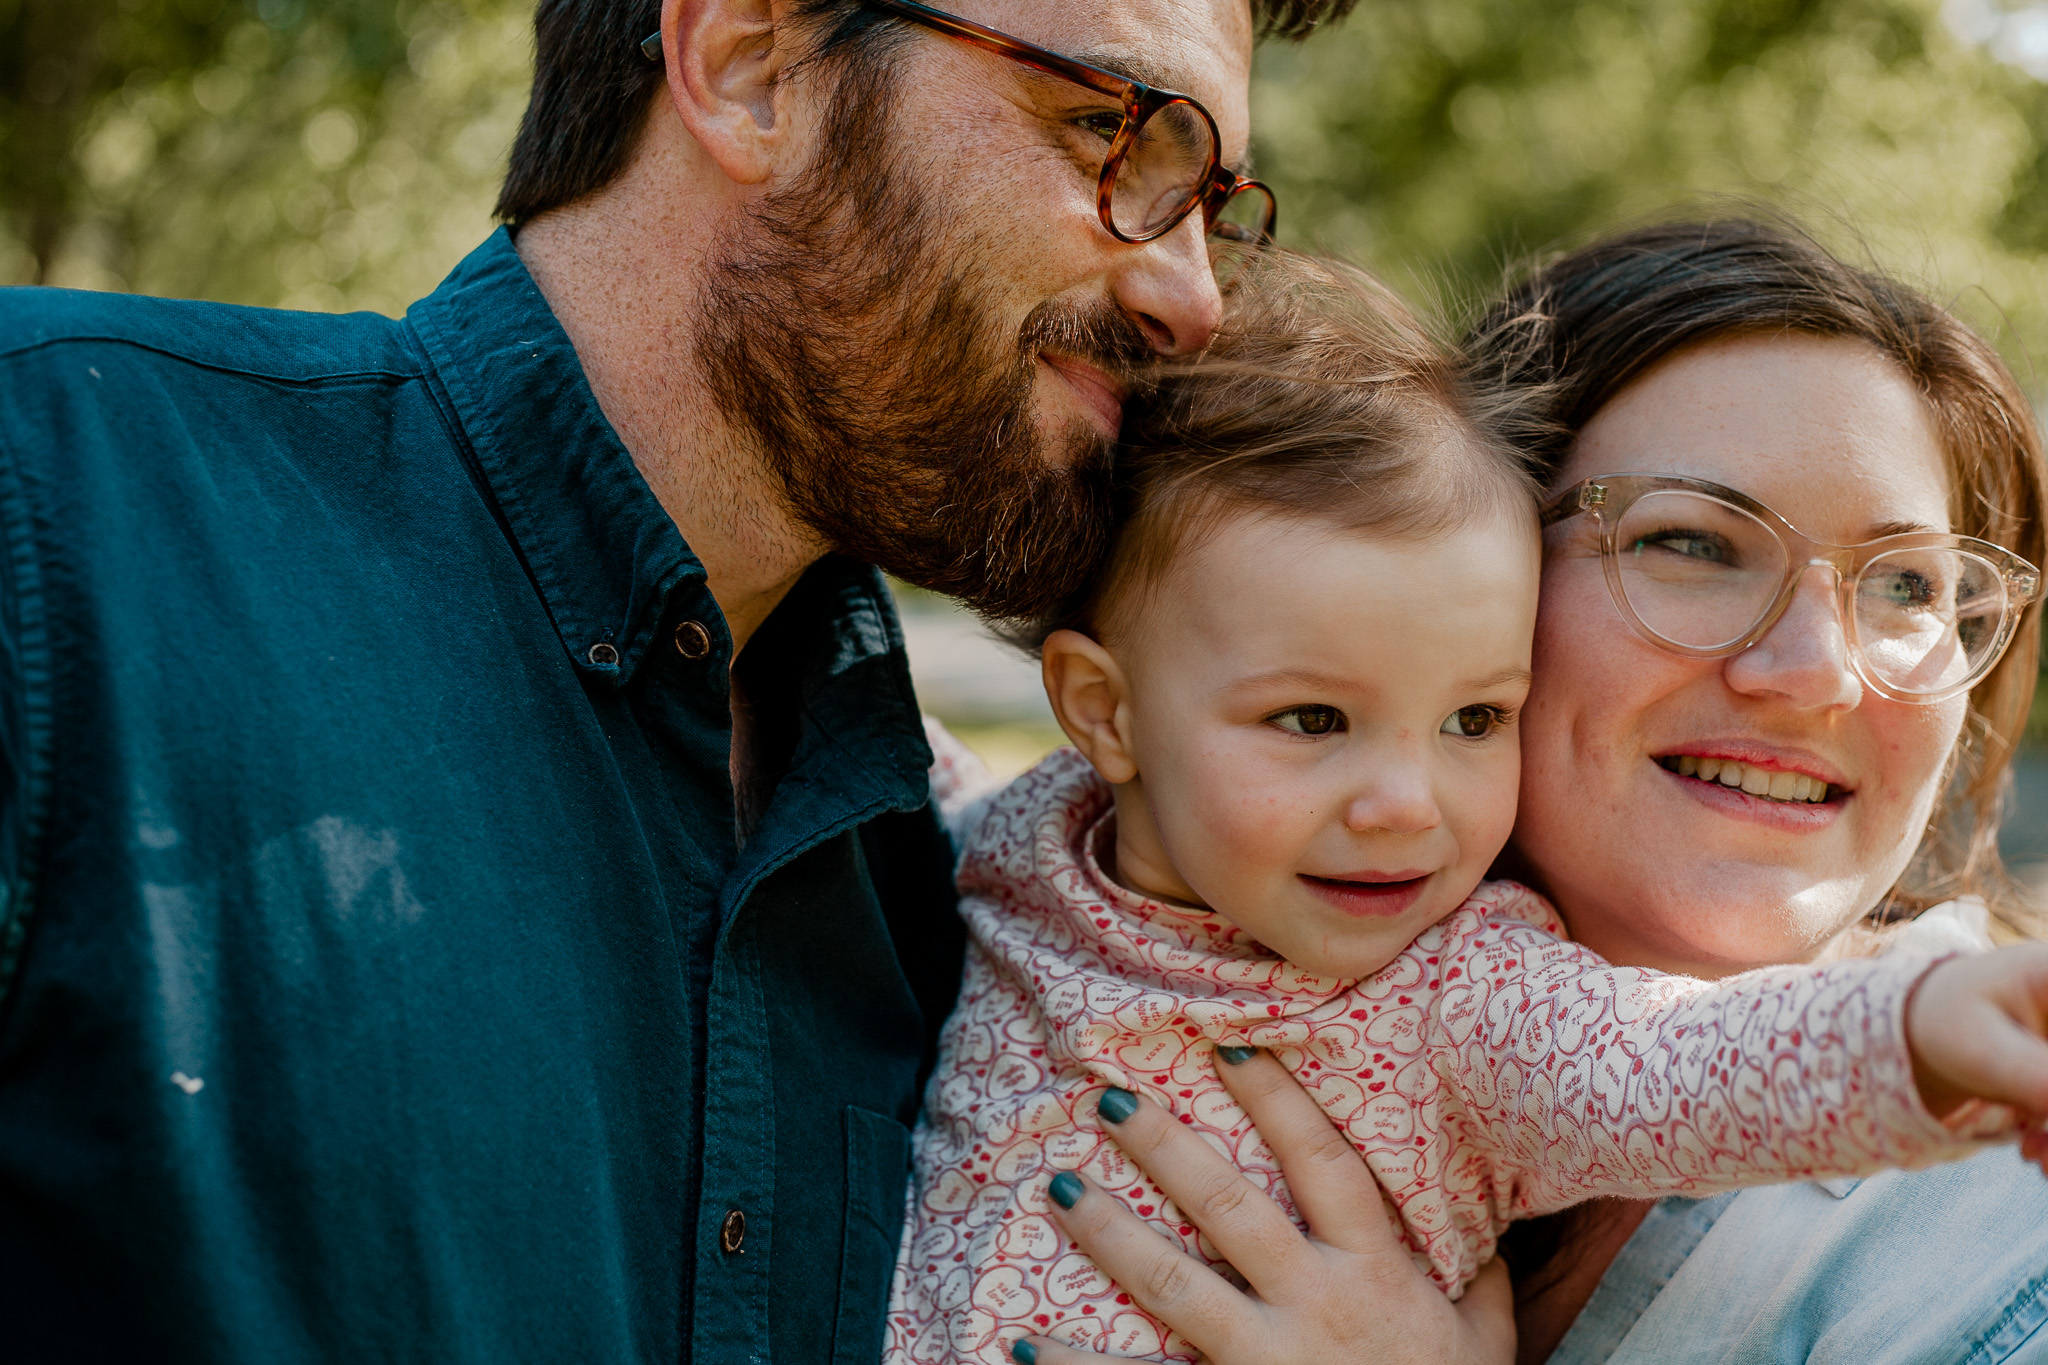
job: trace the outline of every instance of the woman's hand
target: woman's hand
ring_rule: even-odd
[[[1143,1308],[1178,1331],[1216,1365],[1473,1365],[1514,1360],[1515,1338],[1509,1277],[1499,1261],[1486,1266],[1455,1305],[1418,1269],[1395,1232],[1393,1219],[1365,1162],[1283,1067],[1263,1051],[1218,1071],[1275,1153],[1312,1235],[1304,1237],[1283,1210],[1210,1146],[1156,1104],[1140,1099],[1127,1117],[1104,1127],[1249,1282],[1257,1296],[1249,1296],[1149,1228],[1138,1216],[1078,1177],[1062,1177],[1052,1213],[1062,1229]],[[1071,1365],[1104,1358],[1034,1336],[1019,1357],[1043,1365]]]

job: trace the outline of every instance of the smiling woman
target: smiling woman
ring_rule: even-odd
[[[1798,235],[1740,222],[1655,228],[1593,246],[1542,271],[1492,312],[1475,345],[1483,374],[1522,401],[1522,442],[1554,490],[1629,474],[1721,486],[1786,550],[1779,593],[1725,649],[1684,649],[1646,623],[1616,564],[1641,542],[1602,534],[1598,516],[1558,516],[1549,531],[1514,853],[1531,879],[1553,895],[1575,937],[1615,961],[1713,975],[1842,953],[1948,895],[1976,893],[2020,924],[1996,858],[1998,799],[2033,689],[2044,476],[2040,439],[2028,404],[1992,349],[1946,312],[1892,281],[1847,267]],[[1516,1232],[1524,1359],[1609,1359],[1691,1359],[1678,1321],[1700,1328],[1682,1293],[1615,1306],[1566,1335],[1649,1204],[1592,1206]],[[2011,1224],[2012,1240],[2039,1261],[2039,1181],[1990,1157],[1922,1177],[1887,1176],[1842,1205],[1791,1188],[1743,1194],[1720,1242],[1753,1265],[1785,1267],[1815,1235],[1887,1267],[1884,1227],[1903,1201],[1932,1200]],[[1758,1322],[1786,1334],[1854,1333],[1877,1359],[1959,1359],[1994,1330],[2021,1289],[1996,1257],[1951,1283],[1940,1350],[1920,1323],[1867,1303],[1853,1329],[1818,1307],[1827,1260],[1820,1271],[1780,1277]],[[1952,666],[1932,679],[1887,661],[1883,636],[1899,605],[1882,574],[1902,546],[1932,559],[1943,595],[1912,607],[1953,641]],[[1687,1252],[1657,1221],[1614,1264],[1617,1286],[1641,1257]],[[1903,1239],[1891,1255],[1923,1260]],[[1978,591],[1957,597],[1965,569]]]
[[[1576,935],[1613,956],[1710,974],[1810,956],[1867,913],[1891,920],[1964,890],[2002,904],[1995,800],[2033,689],[2035,565],[2042,559],[2040,450],[2028,406],[1990,349],[1953,319],[1897,288],[1852,273],[1813,250],[1725,229],[1676,228],[1588,252],[1542,283],[1548,313],[1535,346],[1511,324],[1488,333],[1481,349],[1506,384],[1538,397],[1531,446],[1556,489],[1617,475],[1675,476],[1734,489],[1796,540],[1776,598],[1732,649],[1679,649],[1643,621],[1597,516],[1558,516],[1550,528],[1517,851],[1566,906]],[[1950,683],[1915,695],[1872,673],[1881,642],[1863,584],[1898,545],[1967,569],[1981,580],[1973,658],[1959,660]],[[1731,762],[1749,773],[1797,773],[1831,788],[1827,800],[1798,818],[1726,778]],[[1660,290],[1613,311],[1598,290]],[[1572,789],[1594,809],[1549,799],[1550,789]],[[1870,544],[1846,562],[1824,550]],[[1966,810],[1936,809],[1950,791]],[[1562,346],[1579,348],[1561,371]]]
[[[1725,657],[1696,657],[1624,625],[1610,591],[1599,525],[1582,517],[1552,526],[1537,662],[1553,664],[1531,702],[1526,754],[1528,793],[1559,786],[1594,795],[1592,809],[1525,797],[1517,844],[1535,877],[1571,908],[1575,935],[1613,959],[1706,976],[1810,956],[1887,895],[1916,851],[1897,832],[1925,827],[1941,789],[1933,782],[1954,750],[1970,706],[1965,694],[1930,698],[1924,706],[1865,693],[1854,622],[1841,614],[1839,571],[1824,563],[1800,565],[1781,618],[1748,648]],[[1622,471],[1709,480],[1741,490],[1832,544],[1863,544],[1902,524],[1946,533],[1950,525],[1948,464],[1931,418],[1905,372],[1860,338],[1737,334],[1698,344],[1652,367],[1589,420],[1557,476],[1560,483]],[[1788,804],[1770,791],[1778,776],[1826,784],[1828,801]],[[1700,761],[1719,764],[1712,780],[1696,771]],[[1673,771],[1687,757],[1696,772]]]
[[[1902,951],[1828,969],[1887,971],[1919,950],[1985,947],[1982,908],[1965,903],[1898,927],[1958,891],[1998,898],[1997,800],[2032,690],[2039,607],[2029,576],[2042,559],[2044,464],[2033,412],[1990,346],[1929,300],[1890,280],[1849,267],[1793,232],[1737,222],[1676,224],[1608,240],[1544,265],[1491,311],[1472,342],[1478,381],[1508,403],[1507,426],[1563,508],[1548,528],[1531,689],[1520,719],[1525,761],[1510,863],[1555,902],[1568,930],[1623,971],[1647,965],[1750,983],[1897,940]],[[1501,1241],[1516,1278],[1518,1349],[1484,1271],[1454,1309],[1408,1261],[1413,1239],[1388,1236],[1371,1181],[1321,1107],[1271,1057],[1224,1068],[1226,1085],[1258,1122],[1316,1236],[1287,1233],[1274,1203],[1242,1192],[1213,1152],[1159,1105],[1139,1104],[1112,1126],[1114,1140],[1175,1198],[1212,1205],[1203,1227],[1261,1296],[1240,1293],[1091,1193],[1054,1221],[1164,1322],[1204,1340],[1222,1365],[1288,1360],[1631,1362],[1801,1360],[1909,1365],[2040,1360],[2048,1307],[2048,1187],[2005,1146],[1938,1170],[1772,1186],[1709,1199],[1605,1200],[1513,1226]],[[1641,536],[1605,538],[1588,491],[1635,481],[1704,489],[1772,528],[1791,560],[1765,576],[1784,590],[1748,629],[1674,649],[1675,623],[1617,584],[1620,557],[1668,554],[1728,562],[1737,539],[1697,517],[1650,523]],[[1877,603],[1863,601],[1869,570],[1903,545],[1967,552],[1998,572],[1972,589],[1932,571],[1878,578]],[[1901,609],[1928,619],[1894,635],[1942,664],[1929,685],[1871,630]],[[1042,1365],[1072,1365],[1082,1354],[1049,1346]]]

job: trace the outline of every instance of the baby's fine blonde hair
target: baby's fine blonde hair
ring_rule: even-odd
[[[1163,364],[1129,405],[1115,458],[1116,528],[1104,562],[1082,591],[1043,616],[1009,628],[1012,641],[1033,649],[1056,629],[1072,628],[1100,638],[1141,605],[1147,589],[1168,574],[1177,556],[1228,513],[1281,514],[1390,538],[1428,538],[1501,513],[1534,519],[1536,484],[1513,449],[1491,433],[1454,356],[1389,288],[1363,271],[1333,260],[1276,251],[1252,263],[1236,282],[1221,331],[1203,354]]]

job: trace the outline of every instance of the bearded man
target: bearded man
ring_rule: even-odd
[[[873,1361],[903,1207],[908,1125],[960,964],[947,846],[926,807],[926,748],[881,567],[1000,616],[1030,611],[1071,590],[1104,538],[1106,455],[1135,366],[1204,346],[1222,310],[1205,232],[1264,227],[1270,201],[1241,175],[1254,32],[1303,33],[1345,0],[968,0],[958,17],[899,0],[542,0],[534,95],[499,206],[508,223],[404,318],[321,317],[43,290],[0,301],[0,1318],[7,1360]]]

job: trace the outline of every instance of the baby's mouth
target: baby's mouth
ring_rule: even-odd
[[[1402,915],[1412,906],[1428,882],[1431,874],[1409,872],[1404,875],[1386,878],[1373,874],[1343,878],[1327,877],[1299,874],[1299,880],[1322,900],[1349,915],[1362,918],[1381,918]]]
[[[1663,768],[1683,776],[1734,788],[1761,799],[1794,804],[1816,804],[1826,802],[1832,791],[1841,795],[1841,789],[1806,774],[1766,769],[1728,759],[1706,758],[1680,754],[1661,757],[1656,760]]]

